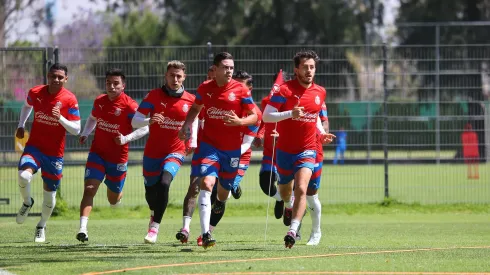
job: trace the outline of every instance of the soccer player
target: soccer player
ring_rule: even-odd
[[[106,72],[106,93],[97,97],[94,102],[91,114],[88,118],[79,140],[80,144],[85,144],[91,132],[95,129],[94,139],[91,146],[86,165],[85,176],[84,193],[80,205],[80,228],[76,238],[82,242],[88,241],[87,223],[93,204],[93,199],[96,194],[101,183],[105,176],[104,182],[107,186],[107,198],[111,206],[114,207],[118,205],[122,197],[122,192],[126,177],[128,157],[129,142],[139,139],[148,133],[148,126],[132,131],[131,121],[139,105],[129,96],[124,92],[125,86],[125,74],[119,69],[112,69]]]
[[[242,192],[240,187],[240,183],[244,176],[246,171],[248,168],[250,163],[252,152],[251,147],[252,143],[257,135],[260,125],[262,117],[262,114],[259,108],[254,103],[254,107],[258,117],[257,123],[253,126],[243,127],[242,133],[243,137],[242,138],[241,153],[238,172],[233,183],[231,193],[235,199],[240,199]],[[220,207],[221,202],[215,201],[215,206],[212,210],[210,218],[210,231],[211,234],[223,216],[225,211],[225,206],[224,204]],[[251,91],[253,87],[253,80],[251,75],[244,71],[237,71],[233,78],[235,80],[244,84]],[[214,195],[214,191],[212,195]]]
[[[148,93],[141,103],[132,121],[133,127],[137,128],[149,125],[149,137],[146,143],[143,160],[143,174],[145,181],[145,197],[151,211],[148,233],[144,239],[146,243],[156,243],[160,224],[168,203],[168,198],[170,185],[179,170],[185,155],[191,151],[190,146],[179,138],[178,134],[184,124],[185,118],[195,100],[195,96],[185,91],[183,84],[186,76],[184,63],[177,61],[170,61],[167,65],[167,70],[165,76],[165,85]],[[196,124],[197,120],[193,120],[185,130],[186,139],[195,139],[195,135],[189,136],[192,123]]]
[[[275,183],[277,180],[277,170],[275,164],[272,165],[273,156],[274,134],[274,130],[276,126],[276,123],[266,123],[262,122],[260,126],[258,137],[255,139],[254,144],[257,148],[263,146],[263,155],[261,167],[259,174],[259,180],[260,186],[265,195],[269,195],[276,200],[274,210],[275,217],[279,219],[282,217],[284,209],[284,203],[276,187]],[[273,87],[268,95],[261,100],[261,111],[264,112],[265,108],[269,102],[275,90],[279,89],[279,86],[291,79],[289,75],[281,70],[281,71],[274,76],[275,81]]]
[[[308,239],[307,245],[318,245],[320,241],[321,237],[321,210],[322,206],[320,201],[318,197],[318,190],[320,187],[322,170],[323,162],[323,152],[322,131],[317,130],[317,142],[316,140],[317,148],[317,152],[314,169],[307,188],[306,195],[306,199],[312,221],[312,228],[309,240]],[[329,131],[329,124],[328,119],[327,108],[325,102],[323,102],[319,117],[322,122],[322,127],[327,134]],[[328,140],[324,143],[329,143],[330,140]],[[299,235],[299,230],[296,234]]]
[[[279,177],[279,190],[286,207],[283,215],[284,223],[291,226],[284,239],[286,247],[290,248],[294,245],[297,231],[306,208],[306,195],[307,187],[314,169],[317,145],[317,128],[321,133],[322,144],[332,140],[333,135],[325,133],[320,121],[319,114],[326,96],[326,90],[313,82],[317,63],[319,59],[316,53],[312,51],[304,51],[296,53],[294,59],[296,79],[286,82],[275,92],[265,110],[263,117],[264,122],[278,122],[278,131],[280,135],[277,142],[277,149],[276,160]],[[295,184],[294,195],[294,206],[291,199],[293,188],[293,179]]]
[[[333,164],[337,164],[340,157],[340,164],[344,164],[344,156],[347,146],[347,134],[343,127],[340,127],[340,129],[336,134],[337,138],[337,142],[335,155],[334,157]]]
[[[461,135],[462,149],[462,153],[464,160],[467,165],[467,179],[479,179],[479,175],[478,166],[480,156],[479,155],[478,144],[479,146],[477,133],[474,131],[470,123],[465,124],[464,132]]]
[[[207,80],[213,80],[215,77],[215,68],[213,65],[208,68],[207,76]]]
[[[63,87],[68,78],[68,71],[66,66],[56,63],[50,67],[48,74],[48,85],[39,85],[30,89],[24,106],[22,108],[18,128],[15,136],[20,139],[24,137],[25,122],[34,108],[34,118],[30,136],[18,165],[20,192],[24,200],[15,220],[21,225],[25,220],[34,203],[30,190],[30,185],[33,175],[41,168],[44,192],[41,218],[36,227],[35,236],[35,242],[45,242],[45,231],[46,223],[51,215],[56,204],[56,191],[59,186],[62,176],[63,160],[66,131],[76,136],[80,131],[80,117],[78,105],[75,95]]]
[[[211,192],[219,176],[219,183],[217,191],[217,199],[212,208],[223,206],[229,194],[238,171],[241,145],[242,141],[241,136],[242,127],[252,125],[257,122],[257,115],[254,109],[254,104],[249,90],[241,83],[232,79],[234,64],[232,54],[223,52],[216,55],[213,61],[215,67],[216,76],[214,80],[202,84],[197,88],[196,100],[188,114],[184,125],[179,134],[181,139],[186,139],[186,130],[199,114],[203,107],[205,107],[205,124],[202,137],[199,146],[198,155],[201,180],[198,201],[200,208],[200,219],[203,244],[204,249],[215,245],[215,241],[209,231],[209,226],[211,210]],[[242,113],[247,113],[247,116],[239,117]]]

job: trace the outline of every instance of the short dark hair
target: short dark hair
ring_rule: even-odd
[[[233,56],[230,53],[226,52],[222,52],[217,54],[216,54],[213,61],[213,65],[217,66],[224,60],[229,59],[233,60]]]
[[[253,79],[251,75],[245,71],[244,71],[238,70],[240,71],[236,71],[235,76],[234,74],[233,79],[247,80],[246,83],[246,85],[252,85],[253,83]]]
[[[315,51],[310,50],[306,50],[304,51],[297,52],[293,59],[294,60],[295,68],[298,68],[300,64],[302,59],[306,58],[307,59],[314,59],[315,63],[318,63],[320,59],[319,58]]]
[[[209,66],[211,67],[208,67],[208,72],[213,71],[214,71],[214,67],[213,66]]]
[[[287,72],[286,71],[282,71],[283,80],[284,82],[288,81],[292,79],[291,75]],[[275,81],[277,78],[279,73],[275,73],[273,77],[273,81]]]
[[[117,68],[112,68],[106,72],[106,79],[110,76],[120,76],[122,81],[125,82],[125,75],[121,69]]]
[[[50,67],[49,72],[61,70],[65,72],[65,75],[68,75],[68,71],[67,66],[63,65],[59,63],[56,63],[54,64]]]

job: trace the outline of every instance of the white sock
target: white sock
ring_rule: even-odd
[[[272,197],[278,201],[282,201],[282,199],[280,195],[279,190],[278,191],[277,189],[276,194],[272,195],[274,196]]]
[[[198,200],[200,217],[201,230],[202,234],[206,233],[209,231],[209,227],[211,212],[211,201],[210,197],[212,192],[203,190],[201,190],[199,194]]]
[[[53,211],[56,204],[56,191],[45,191],[44,189],[44,198],[43,202],[42,209],[41,219],[37,225],[37,227],[43,227],[43,229],[46,225],[47,220],[49,219]]]
[[[189,232],[190,232],[190,225],[192,217],[188,216],[183,216],[183,228]]]
[[[23,199],[25,205],[31,205],[31,181],[33,176],[29,171],[23,170],[25,171],[19,171],[19,182],[18,180],[20,193]]]
[[[320,226],[321,222],[321,211],[322,207],[321,203],[318,198],[318,194],[316,194],[312,196],[307,196],[307,200],[308,208],[310,209],[310,213],[312,220],[312,232],[321,232]]]
[[[301,221],[300,220],[292,219],[289,231],[291,231],[295,233],[296,234],[297,232]]]
[[[112,208],[116,208],[120,206],[122,202],[122,199],[119,200],[115,203],[117,204],[110,204],[111,209]]]
[[[150,230],[153,229],[158,232],[159,230],[159,228],[160,224],[155,222],[152,222],[150,225]]]
[[[80,229],[82,230],[86,230],[87,228],[88,221],[88,217],[86,216],[81,216],[80,219]]]

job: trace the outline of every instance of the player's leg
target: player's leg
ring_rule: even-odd
[[[151,158],[144,156],[143,159],[143,171],[145,190],[145,198],[151,212],[148,227],[148,232],[144,239],[145,243],[155,243],[157,238],[158,233],[158,229],[154,225],[154,212],[157,207],[158,203],[158,183],[161,173],[161,168],[164,158],[156,159]]]
[[[216,180],[220,166],[219,158],[217,149],[201,141],[199,151],[200,175],[201,176],[200,191],[198,199],[200,218],[201,230],[203,242],[203,248],[213,247],[216,241],[212,237],[209,228],[211,209],[211,196],[213,188],[216,183]]]
[[[62,176],[63,158],[59,157],[53,157],[43,156],[41,162],[42,178],[44,183],[43,186],[43,201],[41,214],[41,218],[36,227],[35,242],[45,242],[45,232],[46,224],[48,220],[51,216],[53,211],[56,204],[56,191],[60,184]]]
[[[238,171],[233,183],[233,186],[231,192],[232,196],[236,199],[238,199],[240,198],[242,194],[242,190],[240,186],[240,184],[249,166],[249,161],[246,163],[240,163]]]
[[[321,180],[322,167],[322,163],[317,163],[314,170],[308,186],[306,195],[307,203],[312,221],[312,228],[309,240],[308,239],[307,245],[318,245],[320,241],[321,237],[321,227],[320,229],[321,221],[321,214],[322,206],[320,201],[318,197],[318,191],[320,186]]]
[[[345,148],[342,148],[340,151],[340,164],[342,165],[344,164],[344,160]]]
[[[93,205],[93,199],[95,196],[101,183],[105,176],[106,170],[105,160],[104,162],[96,153],[91,152],[88,156],[85,172],[84,187],[84,191],[82,199],[80,203],[80,226],[79,231],[76,236],[77,240],[83,242],[88,241],[88,232],[87,228],[89,216],[91,212]]]
[[[333,162],[334,165],[338,163],[338,159],[340,155],[340,151],[341,151],[340,145],[338,145],[337,144],[336,149]]]
[[[294,193],[294,202],[291,222],[289,230],[287,234],[284,239],[286,247],[291,248],[295,243],[296,238],[296,234],[299,229],[300,224],[306,209],[306,194],[307,188],[313,172],[315,164],[316,152],[311,150],[306,151],[296,155],[293,160],[294,166],[294,180],[295,184]]]
[[[261,189],[265,194],[275,199],[276,200],[274,210],[274,212],[276,219],[280,219],[283,215],[284,203],[277,188],[275,183],[277,180],[277,169],[272,160],[272,150],[267,150],[265,146],[264,147],[263,156],[262,160],[261,169],[259,173],[259,181]]]
[[[284,225],[289,226],[291,223],[293,203],[294,203],[293,191],[294,165],[294,155],[284,152],[278,149],[276,157],[276,165],[278,173],[278,182],[279,192],[284,203],[284,207],[283,220]]]
[[[168,205],[169,197],[169,191],[172,181],[176,176],[184,160],[184,155],[176,153],[172,153],[167,156],[164,160],[162,166],[162,173],[158,183],[157,184],[158,188],[157,193],[157,199],[158,203],[155,209],[154,223],[160,224],[164,214]]]
[[[18,180],[19,190],[21,195],[23,199],[23,203],[16,217],[16,222],[21,225],[24,222],[33,206],[34,202],[33,198],[31,196],[31,183],[33,175],[36,173],[40,166],[39,155],[30,147],[26,147],[23,154],[19,160],[18,169]]]
[[[196,206],[197,198],[199,191],[199,177],[193,176],[191,171],[190,182],[189,187],[183,203],[183,226],[176,235],[176,238],[183,243],[187,243],[190,233],[190,226],[192,217]]]

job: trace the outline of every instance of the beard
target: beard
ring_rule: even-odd
[[[298,80],[303,83],[306,84],[311,84],[313,81],[313,77],[311,77],[311,79],[306,76],[298,76]]]

